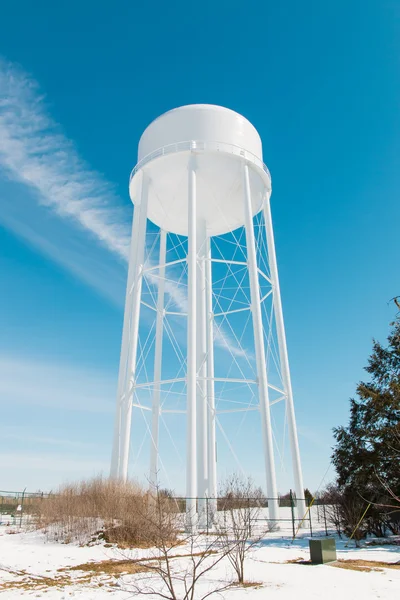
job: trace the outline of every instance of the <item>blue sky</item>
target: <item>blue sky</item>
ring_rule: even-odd
[[[164,111],[183,104],[204,102],[224,105],[246,115],[260,132],[273,183],[272,206],[295,399],[306,485],[315,490],[328,466],[332,443],[331,428],[346,421],[348,405],[371,348],[372,337],[384,339],[394,312],[387,302],[399,292],[398,245],[400,172],[398,165],[400,146],[400,8],[394,1],[339,1],[328,3],[206,1],[198,5],[188,3],[72,2],[67,4],[15,2],[3,7],[0,25],[0,275],[0,489],[49,489],[64,480],[108,471],[126,272],[125,258],[132,212],[127,187],[129,172],[135,163],[138,138],[149,122]],[[141,475],[146,461],[135,466]]]

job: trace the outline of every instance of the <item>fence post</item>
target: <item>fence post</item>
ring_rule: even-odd
[[[22,525],[23,510],[24,500],[25,494],[26,488],[25,488],[22,493],[21,504],[20,524],[19,526],[21,529]]]
[[[251,511],[250,502],[250,498],[248,498],[248,511],[249,529],[249,537],[251,537],[251,531],[252,533],[251,524]]]
[[[293,536],[295,536],[295,525],[294,508],[294,504],[293,493],[291,489],[290,490],[290,504],[291,510],[292,526]]]
[[[312,521],[311,510],[312,506],[310,506],[309,509],[309,515],[310,531],[310,535],[312,538],[313,534],[312,525]]]
[[[225,497],[223,504],[224,520],[224,528],[225,532],[227,531],[227,527],[226,510],[226,499]]]
[[[326,511],[325,504],[323,504],[323,511],[324,517],[325,531],[327,537],[328,535],[327,524],[326,515]]]

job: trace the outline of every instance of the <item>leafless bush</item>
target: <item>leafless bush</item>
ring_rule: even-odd
[[[159,529],[152,526],[151,516],[153,503],[148,493],[134,482],[123,483],[99,477],[91,480],[62,486],[57,492],[41,502],[38,518],[38,526],[44,529],[50,538],[64,542],[78,541],[80,543],[87,543],[96,539],[96,535],[102,537],[108,542],[127,547],[152,545],[159,534]],[[164,519],[164,525],[170,537],[176,537],[173,519],[169,507],[169,503],[166,498],[162,503],[163,512],[169,517]]]
[[[322,493],[321,498],[324,503],[328,522],[334,526],[340,537],[343,533],[347,538],[351,536],[358,548],[360,541],[370,533],[377,535],[376,528],[379,523],[379,514],[370,514],[370,510],[362,519],[364,512],[368,505],[364,499],[355,491],[350,489],[342,490],[337,486],[332,484]]]
[[[216,520],[216,528],[219,535],[222,551],[228,558],[235,572],[239,584],[244,584],[245,580],[244,571],[246,557],[263,538],[274,528],[274,524],[262,519],[261,511],[263,506],[262,497],[262,491],[255,487],[250,478],[246,480],[237,475],[233,475],[223,484],[220,495],[227,500],[224,509],[224,521]]]
[[[143,566],[143,573],[137,576],[129,586],[127,590],[141,597],[145,595],[156,596],[169,600],[192,600],[195,596],[199,600],[203,600],[230,587],[232,583],[223,579],[209,582],[202,595],[194,592],[199,588],[198,584],[226,557],[226,553],[222,550],[219,537],[195,533],[191,533],[180,539],[179,543],[158,544],[152,552],[151,560],[137,561],[138,566]]]
[[[195,529],[172,540],[165,525],[166,514],[163,508],[162,498],[159,494],[152,501],[152,512],[146,516],[151,522],[151,528],[158,531],[157,540],[150,552],[144,559],[134,558],[136,564],[144,570],[129,584],[128,591],[141,597],[146,595],[157,596],[166,600],[192,600],[196,598],[203,600],[230,587],[231,582],[224,580],[216,580],[205,587],[203,593],[198,594],[199,582],[204,580],[209,573],[226,557],[231,549],[222,539],[226,534],[216,532],[212,535],[199,534]]]
[[[233,474],[223,482],[220,488],[218,500],[218,511],[227,511],[237,508],[254,508],[259,509],[268,505],[261,488],[255,486],[250,478],[245,480],[237,474]]]
[[[341,506],[343,501],[342,494],[336,485],[330,484],[320,495],[320,500],[324,507],[327,523],[328,524],[335,528],[336,531],[340,538],[342,537],[343,529],[342,511]]]

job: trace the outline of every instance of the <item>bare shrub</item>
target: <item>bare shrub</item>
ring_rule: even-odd
[[[38,527],[43,528],[49,537],[55,540],[68,543],[74,541],[85,543],[96,540],[96,536],[103,537],[108,543],[115,543],[123,547],[152,545],[159,534],[158,529],[152,528],[152,520],[148,518],[152,510],[151,496],[138,485],[132,482],[124,483],[99,477],[88,481],[63,485],[56,494],[52,494],[41,502],[38,518]],[[168,521],[168,535],[174,538],[176,534],[172,517]],[[168,513],[169,505],[166,501],[163,505],[163,510]]]
[[[152,523],[148,530],[157,531],[156,541],[148,555],[144,558],[137,558],[131,559],[135,564],[144,570],[129,584],[128,591],[141,597],[146,595],[157,596],[166,600],[192,600],[196,598],[203,600],[230,587],[231,582],[225,580],[216,580],[209,582],[202,593],[198,594],[198,585],[228,554],[231,547],[222,542],[223,535],[216,532],[212,535],[197,532],[195,529],[172,540],[168,532],[168,514],[164,509],[164,499],[159,493],[152,501],[152,511],[145,516]]]
[[[396,521],[395,513],[391,509],[396,509],[396,505],[389,505],[385,504],[385,500],[380,500],[379,493],[380,490],[371,490],[370,494],[366,499],[356,490],[349,488],[340,489],[339,485],[331,484],[326,489],[321,495],[321,499],[324,505],[328,523],[334,527],[340,537],[344,534],[348,537],[353,534],[353,539],[358,547],[360,541],[368,535],[373,535],[379,538],[386,536],[388,529],[396,535],[398,525]],[[369,500],[372,496],[376,501]]]
[[[324,506],[327,523],[333,527],[334,527],[339,537],[342,538],[343,528],[342,510],[341,508],[343,500],[342,495],[337,486],[333,484],[329,484],[325,490],[320,494],[320,501]]]
[[[321,496],[322,501],[327,505],[325,507],[328,523],[334,526],[339,536],[343,534],[348,537],[352,537],[357,547],[360,545],[360,541],[370,533],[377,535],[376,527],[380,524],[381,517],[376,514],[370,515],[370,510],[362,517],[368,505],[364,499],[355,491],[349,489],[345,490],[341,490],[337,485],[332,484],[328,486]]]
[[[251,478],[243,479],[237,475],[233,475],[223,483],[220,495],[225,501],[219,505],[224,515],[223,520],[217,518],[215,526],[218,533],[222,551],[228,558],[233,568],[237,578],[237,582],[242,585],[245,583],[245,559],[255,546],[274,528],[274,524],[262,519],[262,509],[264,505],[262,491],[254,486]]]

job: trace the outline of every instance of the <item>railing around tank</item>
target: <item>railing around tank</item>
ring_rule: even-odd
[[[233,144],[222,142],[184,141],[167,145],[155,150],[144,157],[138,162],[132,171],[130,177],[130,182],[135,174],[149,162],[155,158],[183,151],[194,151],[203,152],[207,151],[212,152],[221,152],[238,156],[254,164],[263,171],[270,177],[270,173],[266,165],[255,155],[249,151]]]

